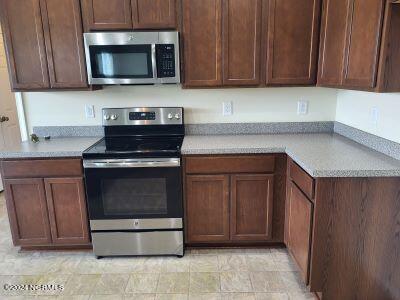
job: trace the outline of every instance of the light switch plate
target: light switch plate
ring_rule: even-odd
[[[85,114],[86,118],[95,118],[95,110],[93,105],[85,105]]]
[[[297,112],[298,115],[304,115],[308,114],[308,101],[300,100],[302,101],[298,101]]]

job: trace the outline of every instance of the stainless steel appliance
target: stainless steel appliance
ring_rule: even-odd
[[[166,31],[162,32],[103,32],[85,33],[84,37],[87,71],[89,84],[107,85],[118,84],[155,84],[176,83],[180,82],[179,39],[179,34],[175,31]]]
[[[183,108],[119,108],[117,109],[103,109],[103,121],[105,137],[83,153],[87,198],[93,247],[96,256],[144,255],[171,255],[184,256],[183,232],[183,209],[181,159],[180,150],[184,135]]]

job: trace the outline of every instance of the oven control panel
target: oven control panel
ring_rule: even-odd
[[[152,111],[148,111],[150,112],[130,112],[129,115],[129,120],[134,121],[154,120],[156,120],[156,112]]]
[[[162,108],[103,108],[103,126],[113,126],[136,125],[182,125],[184,122],[183,117],[183,108],[177,107],[166,107]]]

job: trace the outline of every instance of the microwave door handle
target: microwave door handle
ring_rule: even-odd
[[[157,64],[156,49],[156,45],[154,44],[153,43],[151,47],[152,63],[153,79],[156,81],[158,77],[157,74]]]

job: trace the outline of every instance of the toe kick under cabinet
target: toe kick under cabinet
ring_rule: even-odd
[[[246,155],[232,156],[228,155],[206,156],[187,156],[184,161],[185,181],[186,243],[192,245],[199,244],[203,245],[222,244],[232,245],[237,244],[257,244],[277,242],[283,242],[284,187],[285,156],[271,154],[273,155]]]
[[[25,248],[36,247],[61,248],[71,247],[75,248],[88,247],[90,243],[83,177],[83,173],[81,159],[41,159],[39,160],[22,160],[2,161],[1,164],[4,183],[7,208],[14,245]]]

